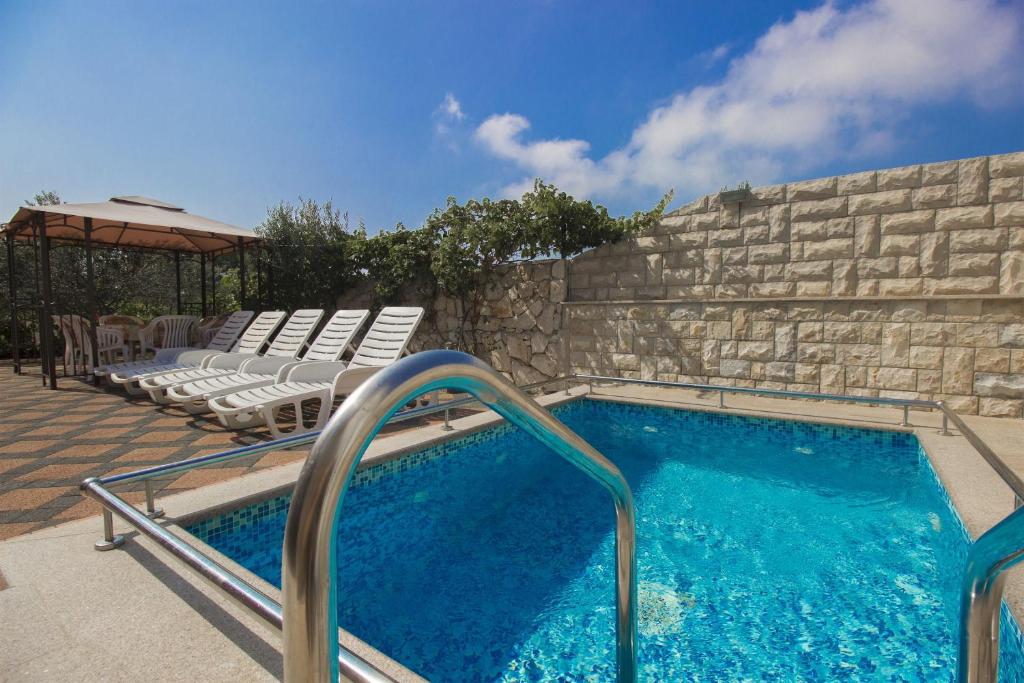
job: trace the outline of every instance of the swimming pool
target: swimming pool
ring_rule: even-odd
[[[959,586],[967,545],[966,535],[917,440],[906,433],[862,430],[583,399],[555,409],[554,413],[618,465],[632,487],[638,508],[639,674],[646,680],[951,680],[955,666]],[[613,512],[606,491],[520,430],[505,425],[359,472],[345,501],[339,540],[339,621],[342,627],[428,679],[466,681],[609,680],[614,677],[614,602]],[[280,585],[281,545],[288,500],[284,496],[188,526],[190,532],[269,582]],[[1024,679],[1024,659],[1016,624],[1004,613],[1001,668],[1004,681]]]

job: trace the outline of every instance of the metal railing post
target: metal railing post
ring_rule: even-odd
[[[114,533],[113,524],[113,516],[111,510],[105,507],[102,514],[104,531],[104,538],[93,545],[95,549],[101,551],[106,551],[114,549],[123,545],[125,538],[121,535]]]
[[[146,479],[145,482],[146,508],[146,515],[152,519],[163,516],[164,511],[155,506],[155,496],[153,488],[153,479]]]
[[[450,412],[447,407],[444,411],[444,421],[442,427],[442,431],[453,431],[454,427],[451,426],[450,421]]]
[[[336,529],[345,494],[359,462],[373,438],[399,408],[417,396],[441,386],[467,392],[513,424],[518,425],[602,485],[612,495],[616,512],[616,643],[617,681],[624,683],[636,681],[636,586],[635,511],[630,487],[615,465],[485,363],[462,352],[437,350],[418,353],[398,361],[369,378],[346,399],[319,437],[296,482],[285,526],[281,584],[284,630],[284,679],[288,682],[336,683],[338,679],[338,638],[336,560]]]
[[[902,411],[902,419],[901,426],[910,426],[909,417],[909,413],[910,405],[904,405]]]
[[[719,408],[725,408],[725,394],[724,390],[719,390]]]

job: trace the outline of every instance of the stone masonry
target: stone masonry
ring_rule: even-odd
[[[576,371],[716,384],[944,400],[961,412],[1020,417],[1024,406],[1024,151],[1010,154],[882,170],[753,189],[747,200],[723,205],[717,195],[706,196],[666,216],[649,234],[587,252],[570,263],[569,341],[571,365]]]

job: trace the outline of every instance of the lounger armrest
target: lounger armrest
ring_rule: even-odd
[[[217,355],[205,366],[211,368],[230,369],[238,370],[247,361],[261,357],[256,354],[230,352]]]
[[[240,368],[241,371],[247,373],[273,375],[277,375],[283,367],[291,365],[295,363],[294,359],[281,357],[259,357],[246,361]]]
[[[203,367],[219,354],[205,349],[178,349],[179,353],[169,360],[185,365],[193,365]],[[159,353],[156,359],[161,360]]]
[[[374,374],[380,371],[383,367],[373,367],[362,366],[347,369],[337,376],[334,381],[334,393],[335,397],[349,394],[357,388],[367,379]]]
[[[307,382],[333,382],[339,374],[345,371],[347,364],[341,361],[313,361],[311,362],[296,363],[287,373],[284,377],[284,381]]]
[[[188,351],[196,351],[195,347],[179,347],[175,348],[158,349],[153,359],[158,362],[169,362],[178,360],[181,354]],[[203,351],[201,348],[199,351]]]

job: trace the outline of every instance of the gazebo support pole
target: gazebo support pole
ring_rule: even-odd
[[[174,258],[176,290],[176,312],[179,316],[183,313],[182,306],[181,277],[181,255],[179,251],[173,252]]]
[[[257,243],[256,250],[256,304],[257,309],[262,308],[263,302],[263,282],[262,273],[263,269],[262,258],[262,252],[260,247]]]
[[[246,280],[245,251],[244,238],[240,235],[237,240],[238,245],[237,249],[238,253],[239,267],[240,293],[239,297],[241,309],[246,309]]]
[[[92,352],[88,361],[87,371],[94,383],[99,385],[99,377],[95,375],[95,369],[98,363],[98,343],[96,329],[98,322],[98,310],[96,294],[94,266],[92,247],[92,234],[93,221],[91,217],[84,217],[84,245],[86,260],[86,275],[87,279],[86,290],[89,323],[88,327]]]
[[[211,253],[210,263],[211,265],[211,285],[212,307],[212,314],[217,315],[216,288],[216,255]]]
[[[17,280],[15,269],[15,241],[13,232],[9,232],[6,236],[6,242],[9,282],[10,308],[11,324],[10,339],[14,374],[20,374],[21,370],[18,333],[18,325],[17,292],[16,288]]]
[[[273,257],[273,253],[268,247],[267,252],[267,299],[266,306],[269,310],[274,308],[274,281],[273,276],[274,270]]]
[[[57,390],[57,380],[52,316],[51,311],[52,297],[49,244],[49,239],[46,234],[45,214],[39,213],[36,220],[39,227],[41,290],[41,307],[40,338],[45,360],[46,376],[43,381],[47,379],[50,390]]]
[[[201,294],[201,317],[207,317],[207,293],[206,270],[206,256],[204,252],[200,252],[200,272]]]

